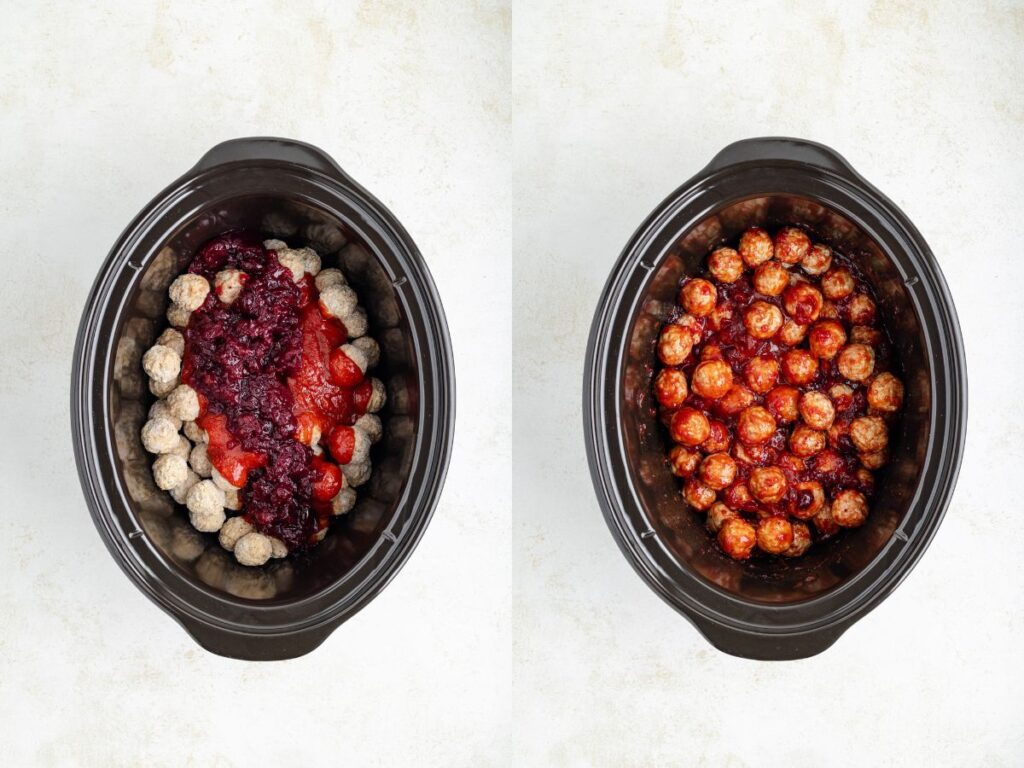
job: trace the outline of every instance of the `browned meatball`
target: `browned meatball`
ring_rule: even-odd
[[[720,330],[733,315],[733,309],[731,305],[724,302],[718,304],[706,318],[708,325],[714,330]]]
[[[697,470],[700,465],[702,454],[698,451],[686,447],[681,445],[676,445],[671,450],[669,454],[670,469],[675,476],[686,478],[692,476]]]
[[[783,227],[777,231],[774,240],[774,255],[780,262],[791,265],[799,263],[807,256],[811,248],[811,242],[806,233],[796,227]]]
[[[706,524],[709,530],[716,534],[727,519],[737,517],[737,513],[722,502],[716,502],[710,508],[707,513]]]
[[[728,453],[714,453],[706,457],[700,465],[700,477],[704,484],[715,490],[722,490],[731,485],[735,478],[737,469],[735,461]]]
[[[822,294],[818,289],[806,282],[796,282],[785,290],[783,297],[784,308],[791,318],[800,324],[808,325],[817,320],[821,310],[823,302]]]
[[[846,379],[856,382],[862,382],[869,379],[874,370],[875,357],[874,352],[871,348],[862,344],[853,343],[846,346],[840,351],[837,357],[837,366],[840,372]]]
[[[801,520],[808,520],[814,517],[825,504],[825,493],[821,484],[816,481],[801,481],[794,486],[795,494],[793,499],[789,506],[789,511],[792,516]]]
[[[765,405],[771,414],[779,421],[785,423],[791,423],[799,417],[798,406],[800,393],[795,387],[782,385],[774,388],[765,396]]]
[[[710,360],[720,360],[724,359],[724,355],[720,345],[714,342],[707,342],[701,347],[700,354],[701,361]]]
[[[826,445],[826,433],[813,429],[806,425],[802,424],[795,427],[789,438],[789,448],[795,455],[805,458],[813,456],[822,451]]]
[[[720,413],[724,415],[734,415],[740,412],[754,402],[754,395],[747,387],[740,383],[735,382],[725,395],[716,402],[715,406]]]
[[[791,319],[787,319],[784,323],[782,327],[776,335],[776,340],[781,344],[792,347],[797,345],[803,340],[806,335],[808,330],[808,326],[796,322]]]
[[[828,439],[829,445],[838,450],[849,448],[849,443],[847,439],[849,435],[851,419],[847,418],[842,418],[834,421],[832,425],[828,430]]]
[[[838,525],[832,517],[830,506],[826,503],[812,519],[812,523],[821,536],[831,536],[836,534],[840,529]]]
[[[694,392],[702,397],[713,400],[723,397],[733,384],[733,375],[729,364],[722,360],[709,360],[700,363],[695,369],[691,378],[691,384]]]
[[[806,462],[802,458],[787,452],[782,452],[775,461],[775,464],[786,473],[791,473],[795,475],[803,472],[806,467]]]
[[[763,355],[751,358],[748,362],[745,369],[745,380],[752,391],[759,394],[763,394],[771,390],[777,383],[780,371],[780,367],[777,361],[771,356]]]
[[[840,320],[841,318],[840,312],[838,306],[833,302],[826,299],[823,303],[821,311],[819,314],[819,320]]]
[[[846,267],[838,266],[830,269],[822,276],[821,281],[822,290],[826,298],[836,302],[848,296],[855,290],[855,281],[853,275]]]
[[[808,391],[801,396],[799,407],[800,414],[804,422],[814,429],[821,430],[827,430],[833,423],[835,416],[835,408],[827,394],[819,391]]]
[[[806,524],[801,522],[792,523],[792,542],[785,552],[781,553],[785,556],[793,558],[802,556],[808,550],[812,543],[810,530]]]
[[[901,381],[891,373],[885,372],[877,375],[871,382],[867,394],[867,400],[870,407],[878,411],[890,413],[896,412],[901,408],[904,396],[904,387]]]
[[[686,481],[684,488],[684,499],[694,509],[700,511],[705,511],[709,509],[716,500],[716,492],[712,489],[704,484],[695,477],[692,477]]]
[[[878,451],[867,453],[860,453],[859,458],[861,463],[867,470],[878,470],[886,464],[888,459],[888,452],[885,448]]]
[[[750,510],[756,505],[747,484],[742,482],[736,482],[724,491],[722,495],[723,501],[732,509],[738,510],[745,509]]]
[[[829,388],[828,393],[837,411],[844,411],[848,409],[853,405],[854,395],[854,390],[846,384],[835,384]]]
[[[824,273],[831,267],[832,257],[832,251],[828,246],[821,244],[814,244],[805,256],[801,259],[801,266],[804,271],[811,275],[820,275]]]
[[[854,325],[870,325],[875,322],[876,312],[876,306],[874,301],[868,296],[864,294],[856,294],[850,300],[847,309],[850,323]]]
[[[825,449],[816,455],[812,461],[815,471],[823,475],[832,475],[841,472],[845,467],[845,461],[834,449]]]
[[[684,407],[672,415],[669,427],[670,434],[674,441],[681,444],[693,447],[700,445],[708,437],[710,430],[709,419],[701,412],[691,407]]]
[[[731,437],[727,426],[719,420],[711,419],[709,422],[710,428],[708,437],[701,445],[701,450],[709,454],[723,452],[727,452],[731,446]]]
[[[717,300],[717,290],[711,282],[701,278],[688,279],[680,291],[679,302],[688,312],[696,317],[702,317],[710,314],[715,307]]]
[[[776,428],[776,421],[768,410],[760,406],[751,406],[746,408],[740,413],[737,424],[737,437],[746,444],[757,444],[765,442],[772,437]]]
[[[793,529],[791,523],[781,516],[771,516],[763,518],[759,521],[756,532],[757,538],[757,545],[764,551],[770,554],[781,554],[787,551],[793,541]]]
[[[771,296],[781,295],[789,283],[789,273],[782,265],[775,261],[768,261],[757,267],[753,277],[753,284],[756,291],[762,295]]]
[[[736,516],[726,519],[722,524],[717,535],[718,542],[722,550],[729,556],[737,560],[748,560],[756,542],[756,533],[754,527],[740,517]]]
[[[788,489],[788,483],[784,472],[776,466],[759,467],[752,470],[747,483],[750,493],[761,502],[768,504],[780,501],[785,495]]]
[[[655,396],[660,405],[669,409],[676,409],[682,405],[689,393],[685,374],[679,369],[664,368],[658,373],[654,381],[654,390]]]
[[[773,256],[774,250],[771,237],[765,230],[759,227],[753,227],[746,230],[740,238],[739,253],[746,265],[752,268],[770,260]]]
[[[854,419],[850,426],[850,438],[860,452],[872,452],[884,449],[888,443],[887,427],[883,419],[877,416],[865,416]]]
[[[783,316],[781,310],[774,305],[763,301],[755,301],[749,306],[744,315],[744,325],[750,336],[759,339],[769,339],[777,333],[783,324]]]
[[[714,278],[723,283],[733,283],[742,276],[744,269],[744,263],[738,252],[732,248],[722,247],[711,253],[708,259],[709,270]]]
[[[803,349],[793,349],[786,352],[782,358],[782,372],[786,380],[795,385],[802,386],[809,384],[814,379],[818,372],[818,361],[811,353]]]
[[[767,464],[769,460],[769,450],[766,444],[761,444],[751,445],[738,441],[733,445],[732,454],[737,461],[752,466],[763,466]]]
[[[882,333],[878,329],[863,325],[856,325],[852,327],[849,336],[849,340],[854,343],[858,343],[873,347],[878,346],[882,340]]]
[[[808,341],[811,352],[817,357],[823,359],[831,359],[836,356],[846,342],[847,334],[842,324],[835,320],[822,320],[815,324],[810,331]]]
[[[863,494],[856,490],[846,489],[837,493],[833,499],[831,507],[832,519],[840,526],[848,528],[857,527],[864,523],[868,514],[868,504]]]
[[[690,355],[694,342],[693,336],[690,330],[676,324],[668,324],[661,332],[658,342],[658,357],[665,366],[673,366],[682,364]]]

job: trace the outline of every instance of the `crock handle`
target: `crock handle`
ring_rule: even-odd
[[[348,181],[349,177],[331,157],[316,147],[306,143],[288,139],[269,137],[250,137],[229,140],[216,145],[204,154],[192,170],[203,171],[222,165],[238,161],[267,160],[292,163]]]
[[[728,654],[743,658],[770,661],[797,660],[812,657],[826,650],[835,643],[848,627],[844,625],[814,630],[798,635],[773,636],[763,633],[749,633],[710,622],[699,618],[689,617],[700,632],[714,647]]]
[[[747,162],[786,161],[813,165],[847,177],[861,178],[845,158],[827,146],[807,140],[782,137],[762,137],[742,140],[728,145],[715,155],[705,169],[706,172],[718,171],[731,166],[740,165]]]
[[[251,661],[273,661],[297,658],[311,652],[321,645],[334,630],[339,622],[307,629],[285,635],[267,635],[241,634],[203,624],[188,617],[175,617],[193,639],[206,650],[217,655],[229,658]]]

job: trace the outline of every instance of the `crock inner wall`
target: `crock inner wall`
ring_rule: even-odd
[[[212,591],[259,601],[298,600],[338,582],[369,554],[385,530],[390,528],[410,473],[418,429],[418,360],[408,318],[391,279],[357,232],[357,222],[344,221],[305,199],[257,195],[213,202],[183,219],[153,258],[140,269],[125,269],[125,289],[110,348],[111,385],[107,394],[108,433],[114,437],[108,447],[114,478],[147,541],[164,560]],[[143,449],[138,435],[154,397],[149,392],[141,366],[141,356],[166,326],[167,287],[187,265],[197,248],[211,237],[239,227],[283,238],[291,245],[308,245],[320,252],[324,267],[341,266],[370,318],[370,334],[381,344],[381,363],[373,373],[387,385],[388,403],[381,414],[385,437],[372,449],[373,476],[360,490],[356,508],[333,523],[327,538],[307,555],[272,562],[261,568],[240,567],[218,544],[215,535],[197,533],[188,522],[186,511],[152,483],[151,458]],[[145,257],[131,258],[136,267]]]
[[[725,201],[695,226],[683,232],[659,254],[651,253],[642,260],[651,268],[650,278],[626,326],[628,342],[620,369],[622,459],[631,476],[632,486],[659,540],[682,569],[693,571],[717,586],[741,598],[774,603],[786,603],[809,599],[841,584],[868,564],[888,542],[915,494],[928,448],[931,395],[931,370],[920,323],[904,283],[892,261],[872,238],[836,208],[804,196],[776,194]],[[771,229],[790,222],[807,226],[815,238],[856,259],[877,292],[881,317],[893,340],[894,359],[906,384],[905,412],[890,437],[890,463],[876,475],[876,490],[869,519],[864,527],[848,532],[793,561],[778,559],[738,564],[720,552],[704,527],[704,516],[689,509],[681,497],[679,481],[669,472],[666,456],[669,440],[658,420],[651,390],[657,336],[675,301],[680,278],[700,272],[709,249],[737,238],[745,228],[756,225]]]

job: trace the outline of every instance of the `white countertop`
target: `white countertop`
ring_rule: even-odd
[[[589,2],[496,4],[435,2],[289,3],[268,1],[240,4],[187,2],[78,4],[5,3],[7,41],[0,55],[0,167],[5,281],[0,284],[0,404],[3,408],[0,526],[0,761],[7,765],[764,766],[1014,766],[1024,763],[1022,504],[1016,476],[1024,456],[1021,210],[1024,169],[1024,8],[1008,3],[778,3],[757,12],[731,3],[655,3],[599,9]],[[458,434],[444,495],[420,547],[390,587],[314,653],[288,663],[256,664],[211,657],[129,583],[102,547],[80,493],[69,440],[68,393],[73,336],[92,279],[117,234],[145,202],[219,140],[246,135],[285,135],[318,144],[391,208],[415,238],[433,271],[450,323],[458,377]],[[828,143],[907,212],[935,250],[957,303],[970,365],[970,431],[958,491],[931,549],[899,590],[819,657],[794,663],[759,663],[722,656],[642,583],[618,551],[597,507],[584,458],[580,411],[583,352],[595,303],[613,261],[642,217],[730,140],[757,135],[794,135]]]

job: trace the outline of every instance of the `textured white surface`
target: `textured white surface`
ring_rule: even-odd
[[[0,550],[0,744],[6,765],[670,765],[704,766],[1019,765],[1024,761],[1023,577],[1017,535],[1024,521],[1015,475],[1024,456],[1024,418],[1018,404],[1024,322],[1019,224],[1024,168],[1024,8],[1007,3],[774,3],[756,11],[728,3],[650,3],[601,7],[581,1],[554,3],[330,3],[108,3],[100,10],[58,3],[1,3],[9,38],[0,54],[0,163],[4,280],[0,285],[0,402],[2,406]],[[291,136],[318,144],[393,209],[426,254],[449,315],[459,380],[457,442],[444,496],[423,542],[391,587],[312,655],[284,664],[250,664],[209,656],[129,584],[105,552],[84,508],[67,436],[70,356],[79,313],[99,263],[123,226],[151,196],[222,138],[259,134]],[[971,428],[958,493],[930,551],[902,587],[827,652],[808,661],[768,665],[721,656],[647,588],[621,557],[596,507],[581,446],[580,403],[583,352],[594,304],[618,250],[649,210],[731,139],[770,134],[813,138],[835,147],[911,216],[937,253],[959,307],[971,373]]]

